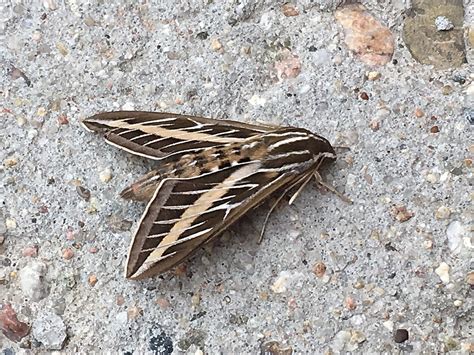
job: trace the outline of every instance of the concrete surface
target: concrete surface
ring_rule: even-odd
[[[390,29],[396,41],[394,57],[385,66],[369,67],[346,47],[343,30],[333,15],[339,1],[295,1],[293,9],[282,10],[283,1],[171,1],[143,2],[65,1],[1,1],[0,52],[0,300],[14,309],[19,321],[32,326],[28,335],[17,343],[0,334],[3,355],[62,349],[67,352],[107,351],[125,353],[272,353],[436,353],[473,351],[472,292],[474,281],[472,258],[472,128],[474,93],[470,41],[473,11],[465,9],[466,63],[441,70],[417,62],[406,48],[401,33],[410,5],[403,1],[363,1],[369,12]],[[292,207],[284,204],[271,216],[262,245],[256,244],[267,206],[252,213],[177,270],[143,282],[125,281],[123,273],[128,244],[144,206],[121,200],[117,195],[127,185],[151,168],[153,164],[107,145],[100,136],[89,134],[79,124],[81,119],[98,112],[120,109],[163,111],[303,127],[327,137],[336,146],[345,146],[338,162],[322,173],[326,180],[355,201],[351,206],[310,183]],[[288,76],[278,70],[282,53],[295,61]]]

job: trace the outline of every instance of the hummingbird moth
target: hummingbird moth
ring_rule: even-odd
[[[87,130],[103,133],[107,142],[130,153],[156,161],[157,167],[120,193],[123,198],[148,202],[130,247],[126,269],[126,277],[130,279],[141,279],[161,273],[177,265],[206,243],[219,235],[242,216],[275,193],[279,193],[281,198],[293,190],[297,191],[290,200],[290,204],[302,189],[314,176],[324,187],[318,171],[323,164],[335,161],[337,155],[330,143],[324,138],[305,129],[298,128],[248,124],[229,120],[221,120],[166,113],[123,111],[97,114],[82,121]]]

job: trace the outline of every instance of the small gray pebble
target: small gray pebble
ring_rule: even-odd
[[[443,16],[438,16],[435,20],[435,24],[438,31],[448,31],[454,28],[454,26],[453,24],[447,17]]]
[[[62,349],[64,342],[66,338],[66,327],[62,319],[57,315],[49,311],[40,314],[33,323],[32,329],[32,333],[35,339],[42,343],[48,350],[58,350]]]

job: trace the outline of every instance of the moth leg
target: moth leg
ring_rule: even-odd
[[[278,204],[288,192],[292,190],[297,184],[306,179],[301,185],[298,190],[292,197],[290,200],[290,204],[292,203],[294,199],[301,190],[307,183],[310,180],[311,176],[310,174],[308,179],[306,175],[301,178],[298,179],[287,188],[283,191],[283,192],[277,199],[268,212],[264,221],[264,223],[261,230],[260,236],[257,242],[259,244],[262,242],[266,226],[269,218],[271,214]]]
[[[289,189],[286,189],[277,199],[268,212],[264,221],[257,244],[261,244],[261,242],[262,242],[265,230],[268,220],[271,214],[278,204],[286,194],[287,193]]]
[[[289,205],[291,205],[303,189],[311,179],[312,175],[309,175],[304,182],[303,180],[303,182],[298,189],[292,196],[289,201]]]
[[[351,199],[338,191],[332,186],[331,185],[324,182],[320,174],[316,171],[315,170],[314,175],[316,180],[318,184],[324,187],[329,191],[337,195],[339,198],[345,202],[352,204],[353,202]]]

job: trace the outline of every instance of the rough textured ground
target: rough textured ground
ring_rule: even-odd
[[[343,30],[333,14],[339,1],[296,1],[297,16],[284,16],[283,1],[160,1],[131,5],[121,2],[47,0],[40,2],[2,2],[0,61],[0,272],[1,327],[0,344],[4,354],[62,349],[68,352],[85,351],[224,353],[334,353],[349,351],[369,353],[410,351],[428,353],[472,351],[472,203],[472,125],[474,94],[472,62],[445,69],[418,63],[407,49],[401,32],[405,18],[413,14],[403,0],[363,2],[373,16],[389,27],[395,38],[395,55],[385,66],[369,67],[346,47]],[[348,147],[333,166],[323,172],[324,178],[355,201],[350,205],[310,183],[292,207],[283,205],[271,217],[263,243],[256,244],[266,207],[243,219],[212,246],[201,251],[180,269],[143,282],[125,281],[123,271],[128,244],[144,206],[123,201],[116,195],[153,165],[114,148],[79,125],[81,119],[98,112],[118,109],[162,111],[304,127],[325,136],[336,145]],[[473,29],[467,33],[474,12],[466,8],[463,32],[470,62]],[[9,340],[26,329],[6,315],[9,303],[20,321],[30,325],[29,335],[16,342]],[[281,69],[282,58],[288,55],[297,62],[286,78]]]

